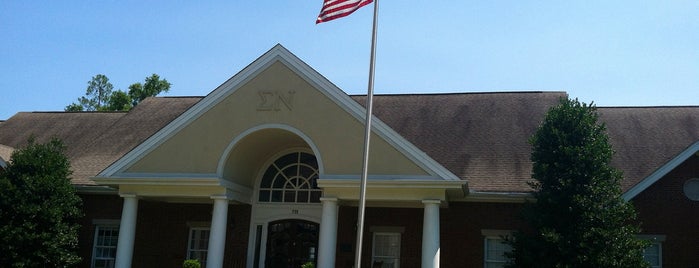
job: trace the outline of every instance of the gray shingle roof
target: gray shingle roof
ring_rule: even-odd
[[[420,95],[377,95],[374,101],[374,114],[408,140],[462,179],[468,179],[470,190],[489,192],[526,192],[531,190],[527,183],[531,178],[530,145],[528,141],[543,120],[547,110],[558,103],[559,98],[568,96],[563,92],[518,92],[508,93],[424,94]],[[695,142],[699,140],[699,107],[599,107],[600,121],[606,124],[611,143],[616,153],[611,164],[624,172],[623,190],[627,190]],[[352,96],[364,106],[365,96]]]
[[[636,184],[693,144],[699,140],[699,107],[679,107],[599,107],[600,120],[606,123],[610,140],[616,153],[613,159],[612,164],[624,172],[625,179],[622,183],[622,187],[625,191]]]
[[[526,183],[530,178],[531,163],[529,139],[541,122],[548,108],[558,103],[559,98],[568,96],[563,92],[497,93],[377,95],[374,101],[374,114],[410,142],[462,179],[468,179],[470,190],[488,192],[526,192],[530,190]],[[0,125],[0,144],[16,148],[24,146],[28,136],[33,134],[39,142],[44,142],[54,136],[61,138],[67,146],[67,154],[71,160],[74,172],[73,184],[88,185],[95,184],[88,178],[95,175],[166,125],[201,99],[201,97],[148,98],[128,113],[19,113]],[[625,190],[634,185],[693,143],[699,140],[699,107],[600,107],[600,120],[606,123],[611,142],[617,153],[612,163],[624,172],[625,179],[622,185]],[[364,104],[365,96],[352,96],[359,104]]]
[[[95,185],[89,178],[95,175],[153,134],[202,98],[196,97],[190,98],[182,97],[180,98],[149,98],[145,100],[128,113],[120,112],[49,112],[19,113],[10,118],[0,126],[0,143],[15,148],[23,147],[30,136],[34,136],[37,142],[45,142],[54,137],[60,138],[66,146],[66,154],[71,161],[73,172],[73,183],[80,185]]]
[[[475,93],[453,94],[391,95],[381,95],[375,96],[374,114],[408,140],[462,179],[468,179],[470,190],[489,192],[520,192],[529,191],[526,181],[530,179],[531,170],[529,137],[533,134],[543,118],[548,108],[558,103],[559,99],[568,96],[563,92],[520,92],[518,93]],[[355,100],[364,103],[365,96],[354,96]]]

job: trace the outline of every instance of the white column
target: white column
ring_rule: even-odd
[[[221,195],[222,196],[210,196],[214,201],[208,247],[207,262],[206,268],[219,268],[223,267],[223,263],[225,251],[226,229],[228,214],[229,199],[225,196]]]
[[[319,234],[318,257],[317,268],[331,268],[335,267],[336,248],[338,209],[337,198],[328,198],[324,197],[319,199],[322,203],[322,215]]]
[[[121,196],[124,200],[120,224],[117,248],[115,264],[115,268],[131,268],[134,245],[136,225],[137,220],[138,200],[137,196],[134,194],[121,194]]]
[[[440,267],[440,223],[439,216],[440,200],[423,200],[424,208],[423,226],[422,247],[422,268],[436,268]]]

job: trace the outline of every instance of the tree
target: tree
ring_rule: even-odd
[[[606,134],[606,127],[598,122],[598,115],[594,106],[581,103],[577,100],[562,99],[559,105],[549,110],[543,123],[530,141],[533,147],[531,158],[533,163],[532,176],[535,202],[524,204],[523,215],[531,230],[516,232],[508,242],[514,249],[507,255],[512,261],[511,267],[648,267],[641,254],[648,243],[635,237],[640,231],[632,205],[621,198],[621,172],[610,165],[613,151]]]
[[[105,75],[101,74],[97,74],[88,82],[88,86],[86,90],[85,96],[79,98],[77,103],[70,104],[64,109],[67,111],[97,111],[104,110],[107,105],[112,94],[113,86]]]
[[[73,112],[82,111],[128,111],[146,98],[156,96],[162,92],[167,92],[172,84],[165,79],[160,79],[159,75],[153,74],[145,79],[145,83],[143,84],[137,82],[129,86],[129,91],[127,92],[120,90],[113,91],[113,86],[105,75],[99,73],[89,81],[85,96],[78,98],[78,103],[73,103],[65,107],[65,111]]]
[[[135,83],[129,86],[129,91],[128,93],[132,100],[132,105],[135,106],[142,101],[148,97],[156,96],[162,92],[168,92],[171,85],[166,79],[160,79],[159,75],[153,73],[150,77],[146,77],[144,84],[139,83]]]
[[[70,182],[70,162],[63,153],[64,147],[60,140],[54,139],[45,144],[37,144],[31,139],[27,147],[14,152],[5,171],[0,173],[0,234],[0,267],[69,267],[81,261],[76,252],[77,244],[78,219],[81,215],[81,202]]]
[[[130,96],[126,92],[119,90],[112,92],[105,110],[110,111],[129,111],[132,107],[132,100]]]
[[[79,104],[75,103],[71,103],[71,104],[65,107],[65,111],[70,112],[76,112],[83,111],[83,106]]]

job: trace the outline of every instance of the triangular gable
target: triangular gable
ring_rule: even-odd
[[[632,199],[669,173],[687,160],[699,151],[699,141],[697,141],[672,159],[659,168],[654,172],[624,193],[622,196],[624,200],[628,201]]]
[[[280,62],[297,74],[348,113],[363,124],[364,120],[365,109],[341,90],[294,55],[281,45],[276,45],[271,49],[217,88],[195,105],[155,134],[111,165],[101,172],[97,177],[109,177],[122,172],[127,169],[157,147],[239,89],[252,79],[276,62]],[[373,134],[378,135],[428,173],[445,180],[459,181],[459,178],[403,138],[380,120],[374,117],[372,125]]]

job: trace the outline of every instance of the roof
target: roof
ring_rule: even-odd
[[[699,140],[699,107],[681,106],[673,107],[599,107],[600,120],[606,123],[610,141],[616,153],[611,164],[622,170],[625,178],[622,183],[622,189],[625,191],[635,185],[681,153],[686,149]]]
[[[568,96],[563,92],[505,92],[499,93],[427,94],[393,95],[375,95],[373,112],[377,117],[448,169],[458,176],[469,181],[469,187],[472,191],[495,192],[523,192],[531,190],[526,183],[531,177],[530,147],[528,140],[543,119],[548,108],[558,103],[559,99]],[[365,96],[354,96],[357,101],[364,103]]]
[[[128,113],[124,112],[21,112],[8,119],[0,127],[0,144],[16,148],[20,148],[27,144],[28,137],[34,137],[37,142],[46,142],[55,137],[60,138],[66,146],[66,156],[70,159],[73,172],[72,184],[81,185],[91,185],[95,184],[90,178],[109,165],[168,123],[178,116],[188,108],[201,99],[200,97],[182,97],[180,98],[148,98],[142,102]]]
[[[686,149],[658,168],[651,174],[639,182],[635,184],[629,189],[623,193],[622,197],[626,200],[630,200],[647,189],[649,187],[662,178],[693,157],[698,155],[697,152],[699,152],[699,140]]]
[[[543,120],[548,109],[567,96],[564,92],[503,92],[497,93],[431,94],[411,95],[379,95],[374,97],[374,114],[408,140],[462,179],[468,179],[470,190],[480,192],[527,192],[532,190],[527,183],[531,178],[532,164],[530,160],[531,146],[528,141]],[[600,121],[606,125],[612,146],[615,151],[612,164],[623,172],[622,190],[627,190],[641,181],[699,139],[699,107],[598,107]],[[361,103],[365,102],[365,96],[352,97]]]
[[[469,180],[469,189],[479,192],[527,192],[531,190],[527,184],[531,177],[530,147],[528,140],[542,121],[548,108],[558,103],[559,98],[567,97],[566,92],[502,92],[488,93],[375,95],[373,114],[387,125],[458,177]],[[83,112],[79,113],[59,112],[19,113],[0,125],[0,144],[16,148],[22,147],[32,133],[40,143],[54,136],[62,138],[67,147],[67,154],[73,164],[73,184],[94,185],[90,179],[176,118],[199,101],[201,97],[157,97],[147,99],[128,113]],[[628,190],[699,140],[699,107],[599,107],[598,111],[602,122],[606,124],[612,145],[616,152],[612,164],[624,172],[623,190]],[[354,100],[363,105],[366,96],[351,96]]]

